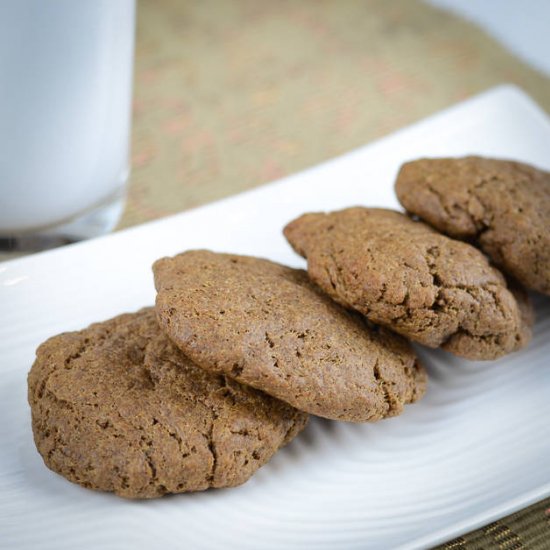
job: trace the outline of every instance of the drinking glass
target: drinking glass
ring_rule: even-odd
[[[129,140],[135,23],[135,0],[0,0],[0,248],[39,249],[103,234],[113,229],[122,213],[129,170]]]

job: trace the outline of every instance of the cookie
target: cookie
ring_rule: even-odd
[[[550,173],[519,162],[491,159],[471,156],[463,158],[423,159],[404,164],[399,173],[396,184],[396,192],[401,203],[408,211],[418,216],[439,230],[453,237],[474,242],[500,267],[528,288],[550,295]]]
[[[71,481],[92,489],[111,491],[128,498],[153,498],[164,494],[203,490],[212,487],[229,487],[242,484],[282,446],[291,440],[306,424],[307,415],[272,397],[237,383],[222,375],[212,375],[199,368],[183,355],[160,330],[151,307],[132,314],[126,314],[77,332],[65,333],[49,339],[38,348],[36,360],[28,376],[29,397],[35,443],[47,466]]]
[[[530,306],[521,297],[526,314],[522,316],[522,311],[500,272],[490,266],[485,256],[473,246],[441,235],[422,222],[417,222],[398,212],[382,209],[356,207],[336,212],[306,214],[288,224],[284,230],[285,236],[296,251],[307,259],[309,276],[323,290],[342,305],[359,311],[374,323],[380,324],[429,347],[440,347],[468,359],[493,359],[522,347],[530,338]]]
[[[258,258],[215,253],[207,251],[190,251],[171,258],[164,258],[153,264],[157,291],[156,310],[159,323],[176,345],[197,364],[212,372],[226,375],[287,402],[298,409],[327,418],[359,422],[376,420],[399,414],[406,403],[414,402],[423,395],[426,382],[425,373],[407,342],[396,335],[369,327],[360,316],[350,313],[319,291],[309,280],[305,272]]]

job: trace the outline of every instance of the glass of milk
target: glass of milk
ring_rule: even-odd
[[[129,169],[129,140],[135,19],[135,0],[0,0],[0,247],[41,248],[100,235],[113,229],[122,212]]]

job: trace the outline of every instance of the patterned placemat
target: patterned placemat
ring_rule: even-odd
[[[126,227],[191,208],[250,188],[303,169],[350,150],[499,83],[517,83],[545,108],[550,111],[550,81],[522,63],[475,26],[417,1],[407,0],[276,0],[208,0],[194,3],[177,0],[141,0],[138,4],[132,170],[127,208],[119,227]],[[458,549],[550,549],[550,499],[439,547]]]
[[[138,3],[138,19],[132,171],[128,206],[119,227],[127,227],[215,200],[303,169],[364,144],[501,82],[517,83],[550,111],[550,81],[520,62],[479,29],[451,15],[414,0],[204,0],[196,3],[177,0],[144,0]]]
[[[456,539],[438,547],[438,550],[489,550],[493,549],[506,550],[546,550],[550,548],[550,498],[536,504],[473,532]]]

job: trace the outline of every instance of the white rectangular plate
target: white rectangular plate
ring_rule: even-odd
[[[0,547],[21,549],[178,548],[276,549],[280,548],[353,549],[423,548],[451,538],[550,495],[550,364],[550,299],[537,298],[538,319],[532,344],[525,350],[494,363],[467,363],[442,352],[420,351],[431,375],[427,396],[399,417],[368,426],[313,420],[305,432],[273,458],[254,478],[240,488],[168,497],[155,501],[133,502],[79,488],[46,469],[34,448],[26,399],[26,375],[39,342],[58,332],[82,328],[93,322],[153,303],[154,293],[150,264],[158,257],[197,247],[261,256],[300,267],[305,263],[291,252],[280,231],[286,222],[305,211],[335,209],[355,204],[398,207],[393,191],[393,181],[401,162],[420,156],[464,155],[470,153],[516,158],[550,170],[550,122],[544,113],[521,91],[502,86],[384,139],[339,158],[267,186],[195,210],[95,240],[0,264]]]

